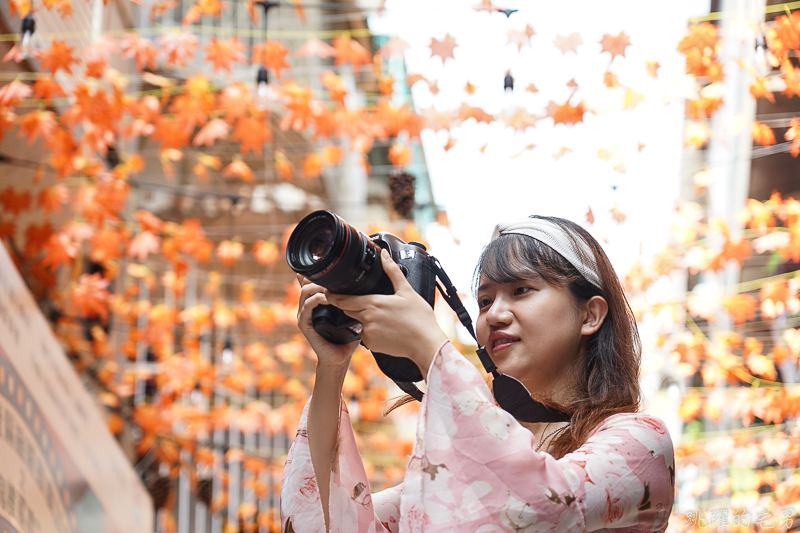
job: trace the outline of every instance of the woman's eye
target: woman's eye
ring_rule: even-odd
[[[490,305],[491,305],[491,301],[487,298],[482,298],[484,299],[479,299],[478,302],[479,308],[483,309],[484,308]]]
[[[522,287],[517,287],[514,292],[517,295],[519,295],[527,293],[533,290],[533,288],[525,286],[520,286]]]

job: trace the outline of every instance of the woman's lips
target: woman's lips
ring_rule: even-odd
[[[497,353],[509,347],[519,341],[508,339],[510,340],[504,340],[502,341],[498,344],[494,346],[492,351],[496,354]]]

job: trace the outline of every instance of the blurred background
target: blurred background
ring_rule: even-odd
[[[12,0],[0,4],[0,251],[0,424],[8,424],[0,449],[9,460],[1,469],[0,524],[14,531],[47,530],[48,521],[73,531],[279,532],[280,475],[304,405],[312,391],[315,358],[295,324],[299,287],[285,260],[286,240],[298,221],[312,211],[329,208],[362,232],[389,231],[408,241],[422,242],[440,260],[474,317],[478,313],[471,292],[474,265],[496,222],[533,214],[557,215],[580,223],[602,243],[626,289],[642,333],[644,410],[665,420],[675,445],[677,493],[669,530],[786,531],[800,528],[800,387],[798,383],[800,291],[800,177],[800,2],[712,0],[574,2],[370,0],[315,2],[308,0]],[[379,371],[369,351],[358,349],[343,388],[374,491],[399,483],[414,443],[416,402],[383,417],[383,410],[401,391]],[[436,301],[437,318],[454,343],[477,363],[474,344],[444,301]],[[138,518],[129,521],[111,511],[101,469],[107,458],[110,477],[133,488],[118,501]],[[53,396],[58,387],[84,402],[79,410]],[[77,443],[84,426],[98,437]]]

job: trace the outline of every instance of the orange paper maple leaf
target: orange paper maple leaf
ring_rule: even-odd
[[[217,139],[223,139],[227,138],[230,128],[228,124],[222,119],[217,118],[211,120],[203,126],[199,132],[195,136],[192,143],[195,146],[199,146],[203,145],[208,146],[212,146]]]
[[[323,167],[322,157],[317,154],[313,153],[307,155],[302,164],[303,176],[308,179],[319,177]]]
[[[290,51],[280,42],[273,40],[268,40],[263,44],[257,44],[253,46],[252,63],[262,65],[266,68],[272,69],[279,80],[282,79],[283,71],[290,69],[291,66],[286,59]]]
[[[51,235],[43,246],[44,254],[45,254],[41,264],[46,267],[50,267],[53,271],[57,270],[60,265],[71,265],[76,257],[78,248],[76,244],[66,235],[62,233],[56,233]]]
[[[157,56],[158,52],[153,42],[146,38],[135,33],[129,32],[124,35],[120,41],[120,45],[123,51],[123,57],[135,59],[135,64],[136,70],[141,72],[146,66],[153,70],[157,69]]]
[[[4,214],[9,213],[17,217],[20,213],[29,209],[31,205],[31,195],[29,191],[17,191],[10,186],[0,192],[0,206],[2,206]]]
[[[131,241],[128,247],[127,252],[128,257],[137,257],[140,262],[145,261],[149,254],[157,254],[160,249],[160,239],[161,238],[149,231],[142,231]]]
[[[65,185],[61,184],[46,188],[39,193],[37,204],[44,209],[45,216],[52,212],[60,213],[62,205],[68,203],[69,197],[69,191]]]
[[[602,52],[610,52],[613,60],[617,55],[625,57],[625,48],[630,45],[629,38],[624,32],[620,32],[618,36],[615,37],[609,34],[604,34],[603,38],[600,43],[602,46]]]
[[[449,58],[455,59],[453,53],[454,49],[457,45],[454,37],[452,37],[449,33],[445,35],[444,39],[440,41],[432,37],[429,47],[431,50],[431,57],[438,56],[442,59],[443,63]]]
[[[71,66],[77,62],[72,53],[74,49],[66,44],[63,40],[55,39],[52,43],[51,47],[44,51],[39,58],[40,64],[42,70],[49,70],[54,76],[59,70],[63,70],[70,74],[72,73]]]
[[[225,266],[229,268],[235,265],[243,253],[244,247],[242,243],[229,240],[224,240],[218,245],[216,253],[218,258],[222,263]]]
[[[547,108],[548,116],[554,119],[554,125],[559,124],[574,124],[583,121],[583,117],[585,113],[583,102],[578,103],[576,106],[572,106],[567,100],[564,105],[559,105],[551,101]]]
[[[239,119],[236,124],[234,132],[231,136],[232,139],[241,142],[240,153],[245,154],[249,151],[255,154],[261,154],[265,143],[271,141],[271,131],[263,116],[247,116]]]
[[[573,33],[568,36],[556,36],[553,42],[555,47],[559,48],[563,54],[570,52],[577,54],[577,47],[583,44],[582,36],[578,33]]]
[[[166,61],[168,65],[180,67],[186,66],[188,61],[192,60],[199,45],[199,40],[197,36],[187,31],[179,31],[175,32],[170,32],[160,36],[155,40],[161,49],[162,53],[166,54]]]
[[[744,323],[748,320],[754,320],[756,317],[755,313],[757,306],[757,300],[752,296],[748,294],[737,294],[722,299],[722,304],[734,321],[734,325],[740,325]]]
[[[309,39],[294,52],[295,56],[302,57],[318,57],[325,59],[335,56],[336,51],[333,47],[321,40],[317,39]]]
[[[209,44],[205,49],[207,61],[213,64],[213,73],[222,70],[230,74],[234,63],[245,63],[246,59],[244,53],[247,48],[245,44],[241,43],[237,37],[233,37],[223,41],[213,36]]]
[[[360,72],[362,65],[372,64],[372,57],[368,51],[360,44],[356,41],[347,36],[333,38],[333,45],[335,49],[335,58],[334,65],[339,66],[348,63],[352,66],[354,72]]]
[[[274,266],[280,257],[280,249],[274,242],[270,241],[259,240],[254,243],[253,248],[253,254],[256,260],[260,265],[267,266]]]
[[[105,322],[108,317],[108,304],[112,295],[107,290],[110,280],[105,279],[98,273],[92,274],[82,274],[79,278],[77,284],[68,292],[68,297],[72,308],[76,310],[81,317],[89,319],[100,318]]]
[[[248,165],[240,159],[234,159],[228,166],[223,169],[222,176],[227,178],[236,177],[247,182],[255,182],[255,175]]]
[[[757,121],[754,121],[752,127],[752,137],[754,142],[763,146],[769,146],[775,144],[776,142],[773,130],[768,126]]]

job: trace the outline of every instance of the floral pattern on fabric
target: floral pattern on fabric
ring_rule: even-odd
[[[435,356],[428,375],[427,390],[421,406],[415,448],[401,485],[371,495],[345,404],[341,402],[338,448],[332,467],[330,507],[330,533],[430,533],[455,531],[469,533],[563,533],[622,530],[633,532],[660,533],[666,529],[674,498],[674,453],[671,439],[661,419],[641,413],[616,414],[603,421],[580,448],[558,460],[547,453],[535,451],[535,436],[496,404],[479,371],[448,342]],[[281,498],[281,513],[284,533],[318,533],[326,530],[308,444],[306,407],[284,470]]]

